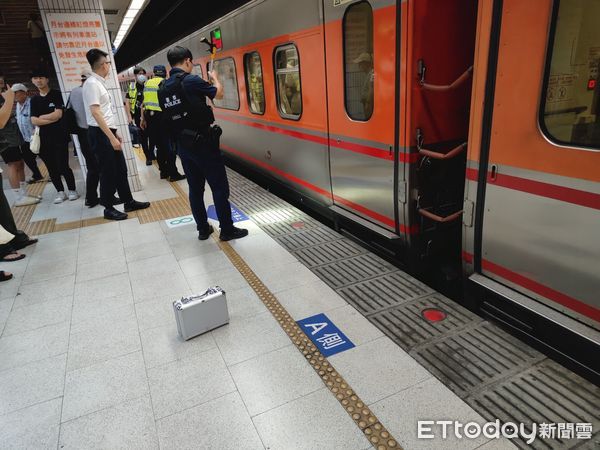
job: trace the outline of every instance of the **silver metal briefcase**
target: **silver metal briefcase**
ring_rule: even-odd
[[[173,302],[173,306],[179,335],[185,340],[187,340],[228,323],[229,319],[226,297],[226,293],[219,286],[209,288],[204,294],[186,297]]]

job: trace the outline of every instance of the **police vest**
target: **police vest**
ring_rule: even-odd
[[[134,82],[130,83],[128,93],[130,105],[130,110],[132,114],[135,113],[136,102],[137,98],[137,84],[134,80]]]
[[[161,111],[161,109],[158,97],[158,91],[161,83],[164,82],[164,78],[159,77],[155,77],[145,82],[144,93],[144,109],[152,111]]]
[[[174,82],[165,83],[160,87],[158,95],[163,114],[164,124],[167,129],[174,135],[179,133],[184,130],[189,130],[199,132],[205,131],[214,121],[214,116],[211,108],[204,102],[197,102],[197,106],[189,100],[184,88],[183,83],[184,78],[190,74],[183,72],[179,72],[168,81],[175,78]]]

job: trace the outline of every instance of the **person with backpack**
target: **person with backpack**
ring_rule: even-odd
[[[72,90],[67,103],[67,112],[70,113],[69,109],[72,110],[70,122],[70,132],[78,137],[80,148],[85,160],[87,169],[85,205],[91,208],[99,204],[98,189],[100,175],[98,161],[90,146],[88,134],[88,127],[84,102],[83,97],[83,85],[89,76],[88,72],[81,73],[81,85]]]

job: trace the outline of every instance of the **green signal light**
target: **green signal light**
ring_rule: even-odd
[[[218,29],[214,31],[214,38],[217,39],[221,39],[221,33],[220,29]]]

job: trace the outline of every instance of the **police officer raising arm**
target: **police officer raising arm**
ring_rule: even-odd
[[[172,68],[169,79],[164,82],[159,91],[159,100],[163,114],[165,126],[177,143],[178,152],[189,184],[189,197],[193,215],[197,225],[198,239],[206,240],[214,230],[208,223],[204,199],[205,181],[210,185],[220,226],[220,239],[224,241],[241,238],[248,235],[247,230],[234,227],[229,202],[229,185],[222,155],[219,147],[220,127],[212,125],[215,117],[205,98],[220,99],[224,96],[223,88],[215,72],[209,73],[213,85],[191,73],[193,69],[192,54],[188,48],[177,46],[167,52],[168,61]]]

